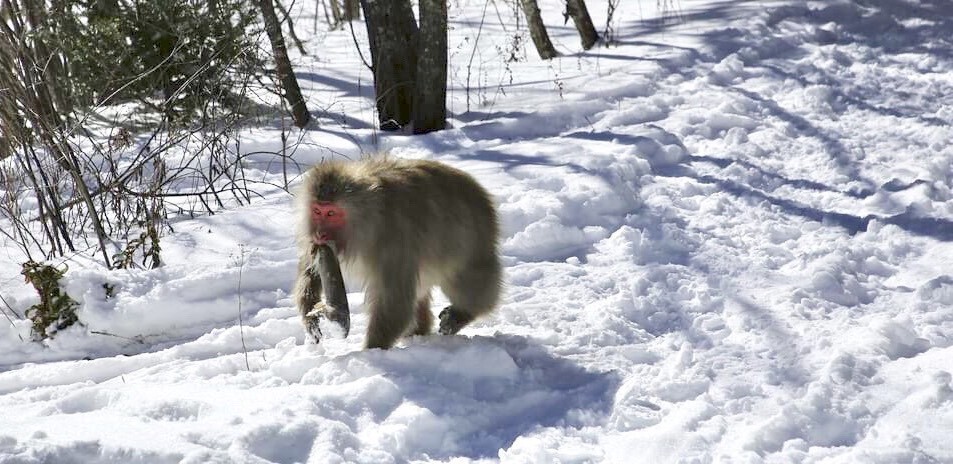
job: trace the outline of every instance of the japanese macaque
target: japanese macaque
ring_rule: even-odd
[[[501,288],[501,268],[497,252],[498,226],[496,211],[489,194],[469,175],[455,168],[433,161],[390,159],[374,159],[357,162],[327,161],[310,169],[297,193],[299,218],[298,243],[300,258],[294,296],[308,335],[315,342],[320,340],[319,320],[323,317],[339,323],[347,333],[346,298],[343,309],[332,301],[343,299],[343,282],[330,289],[324,289],[326,302],[322,300],[322,273],[337,281],[336,262],[330,262],[330,273],[320,262],[336,257],[351,275],[361,276],[365,290],[365,307],[369,318],[365,344],[367,348],[390,348],[401,336],[429,334],[435,321],[430,308],[430,290],[438,285],[452,304],[439,312],[439,334],[454,334],[476,318],[491,311],[497,304]]]

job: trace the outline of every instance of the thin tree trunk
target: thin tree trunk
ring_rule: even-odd
[[[338,0],[327,0],[330,4],[331,12],[333,16],[333,21],[332,26],[336,28],[343,20],[344,17]]]
[[[79,163],[71,149],[64,142],[60,149],[62,154],[68,157],[61,163],[71,176],[77,189],[78,194],[83,200],[90,212],[90,217],[94,227],[103,257],[105,265],[108,270],[112,268],[109,251],[106,247],[108,237],[104,229],[101,217],[101,212],[96,209],[92,198],[80,171]]]
[[[78,161],[70,145],[62,125],[66,115],[71,111],[71,107],[57,109],[56,104],[64,104],[65,98],[58,96],[58,91],[64,86],[57,86],[55,79],[61,76],[62,64],[57,56],[53,55],[40,36],[36,36],[32,48],[27,48],[25,42],[20,45],[32,54],[28,63],[23,63],[24,72],[31,77],[28,82],[32,82],[34,102],[29,108],[37,110],[31,122],[35,127],[44,127],[39,132],[41,140],[60,167],[66,171],[71,177],[78,196],[82,199],[86,206],[103,255],[105,267],[110,268],[109,251],[106,246],[107,237],[101,219],[101,214],[96,208],[81,172]],[[27,16],[33,31],[42,30],[45,25],[41,22],[43,17],[42,10],[43,6],[36,2],[30,0],[25,2]],[[50,63],[54,78],[49,78],[38,74],[40,68],[37,63]],[[68,234],[64,233],[64,238],[69,241]],[[54,213],[59,215],[61,210],[57,209]]]
[[[444,129],[446,124],[447,41],[447,0],[420,0],[419,6],[420,18],[420,43],[414,99],[413,118],[413,132],[417,134],[425,133]]]
[[[287,24],[288,33],[291,38],[302,55],[307,55],[307,52],[302,42],[296,34],[293,21],[287,8],[282,4],[280,0],[274,0],[274,4],[282,14]]]
[[[599,38],[590,16],[584,0],[567,0],[566,7],[566,14],[573,19],[576,28],[580,35],[584,50],[589,50],[595,45]]]
[[[418,32],[417,25],[409,1],[405,0],[361,0],[362,7],[369,38],[379,122],[382,130],[397,130],[411,121],[417,65],[416,47]]]
[[[302,96],[299,85],[288,57],[287,50],[281,31],[279,22],[274,10],[273,0],[257,0],[264,20],[266,31],[271,43],[279,80],[283,89],[283,96],[291,107],[295,126],[303,129],[309,122],[311,117]]]
[[[532,39],[541,58],[544,59],[550,59],[559,56],[551,42],[541,17],[539,9],[536,0],[520,0],[521,5],[525,15]]]

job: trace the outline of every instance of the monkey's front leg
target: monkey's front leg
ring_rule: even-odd
[[[416,274],[409,260],[382,260],[380,269],[390,272],[379,272],[369,283],[365,303],[369,318],[365,348],[390,348],[401,336],[405,335],[413,323],[415,315],[416,299]]]
[[[299,261],[298,277],[294,289],[295,300],[305,328],[307,341],[318,344],[322,336],[319,327],[320,309],[315,307],[321,305],[322,283],[319,274],[313,271],[310,256],[300,256]]]

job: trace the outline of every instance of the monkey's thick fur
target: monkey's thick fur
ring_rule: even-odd
[[[357,162],[324,162],[309,169],[297,194],[299,221],[297,236],[300,258],[294,296],[306,328],[316,342],[320,336],[316,322],[322,307],[320,281],[312,270],[312,248],[322,233],[312,215],[312,204],[331,204],[342,209],[347,224],[330,232],[340,261],[349,275],[361,276],[365,289],[365,306],[369,319],[365,344],[366,348],[389,348],[403,335],[431,333],[434,317],[430,309],[430,290],[438,285],[452,303],[439,314],[439,333],[452,335],[477,317],[490,312],[498,302],[501,286],[501,268],[497,252],[498,224],[496,210],[488,193],[469,174],[444,164],[425,160],[374,159]]]

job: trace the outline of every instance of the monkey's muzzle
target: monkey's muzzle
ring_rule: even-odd
[[[311,221],[315,231],[312,238],[315,244],[322,245],[331,242],[340,242],[341,233],[347,223],[347,214],[344,208],[333,202],[315,202],[311,204]],[[336,243],[340,248],[344,243]]]

